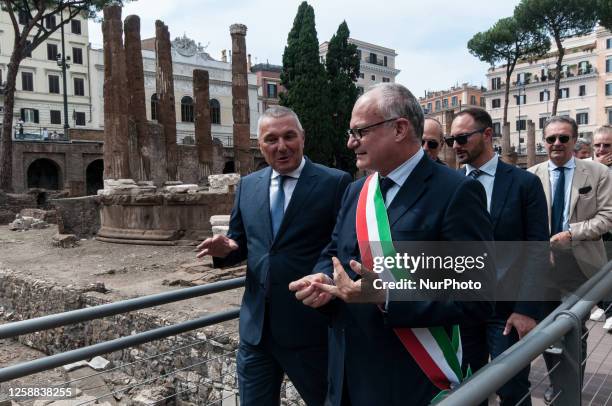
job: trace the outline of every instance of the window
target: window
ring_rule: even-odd
[[[539,129],[543,129],[545,124],[549,117],[545,116],[541,117],[539,117]]]
[[[585,96],[586,94],[586,85],[580,85],[579,88],[579,96]]]
[[[608,73],[612,72],[612,57],[608,57],[607,59],[606,57],[606,63],[605,65],[606,73]]]
[[[457,96],[452,96],[451,101],[451,105],[454,106],[452,107],[457,106],[458,102]]]
[[[499,99],[492,99],[492,108],[500,108],[501,106],[501,99],[497,98]]]
[[[151,97],[151,120],[157,120],[157,112],[159,104],[159,100],[157,95],[155,92]]]
[[[612,96],[612,82],[606,82],[605,87],[605,92],[606,96]]]
[[[576,120],[577,124],[582,125],[587,125],[588,123],[588,113],[586,112],[582,112],[584,113],[577,113],[576,118]]]
[[[515,95],[516,104],[518,105],[522,105],[526,104],[526,95],[524,94],[520,95]]]
[[[606,47],[607,49],[611,49],[612,47],[612,38],[608,38],[607,40],[606,38]]]
[[[388,66],[388,60],[387,56],[384,56],[383,59],[383,66],[386,66],[384,67]]]
[[[522,72],[517,74],[517,83],[519,84],[523,84],[527,83],[526,80],[527,77],[525,72]]]
[[[270,98],[277,98],[277,84],[268,83],[267,86],[267,97]]]
[[[59,110],[50,110],[50,123],[53,124],[62,124],[61,117],[61,111]]]
[[[481,97],[480,100],[480,107],[485,108],[486,108],[486,99],[483,97]]]
[[[360,78],[363,79],[365,78],[363,77],[365,77],[363,72],[360,72],[359,75]]]
[[[86,115],[84,112],[80,112],[74,111],[73,113],[75,124],[75,125],[80,126],[85,126],[86,124]]]
[[[57,44],[47,43],[47,59],[49,60],[53,60],[53,61],[57,60],[58,52],[58,48]]]
[[[611,125],[612,125],[612,109],[611,109],[607,111],[608,115],[608,124]]]
[[[448,109],[448,99],[444,98],[446,99],[442,99],[442,108],[446,109],[447,107]]]
[[[33,73],[31,72],[22,72],[21,76],[22,78],[22,90],[27,91],[33,91]]]
[[[436,100],[435,103],[435,110],[437,111],[441,110],[441,102],[440,100]]]
[[[376,76],[375,75],[371,75],[371,80],[374,81],[376,80]]]
[[[369,58],[369,63],[373,64],[377,64],[377,55],[374,53],[370,53]]]
[[[18,14],[18,18],[19,24],[26,25],[29,21],[31,19],[31,15],[25,11],[21,10]]]
[[[72,48],[73,58],[72,57],[74,65],[75,64],[83,64],[83,53],[81,48],[74,47]]]
[[[31,49],[32,44],[31,41],[27,40],[26,42],[26,46],[24,52],[26,57],[32,58],[32,47]]]
[[[85,95],[84,86],[84,79],[82,78],[74,78],[74,95],[77,96],[83,96]]]
[[[358,95],[362,95],[364,92],[364,88],[360,86],[357,86]]]
[[[48,77],[49,89],[49,93],[58,94],[60,93],[60,91],[59,76],[55,75],[49,75]]]
[[[184,96],[181,100],[181,121],[184,122],[194,122],[194,112],[193,99],[189,96]]]
[[[73,19],[72,21],[71,19],[71,31],[73,34],[77,34],[80,35],[81,33],[81,22],[82,21]]]
[[[493,127],[494,137],[502,135],[501,134],[501,123],[499,122],[495,122],[494,124],[493,122]]]
[[[592,71],[590,63],[587,61],[580,61],[578,65],[578,74],[581,75],[592,73]]]
[[[56,16],[54,15],[49,15],[45,17],[44,22],[45,20],[45,25],[47,29],[52,29],[56,27]]]
[[[492,87],[491,85],[492,90],[496,90],[501,89],[501,78],[499,77],[495,77],[497,78],[492,78]]]
[[[27,108],[23,108],[20,110],[21,116],[21,120],[26,123],[39,123],[39,113],[37,109]]]
[[[382,80],[383,83],[388,83],[390,82],[390,78],[387,77],[383,77]]]
[[[216,99],[211,99],[209,104],[210,108],[211,122],[213,124],[221,124],[220,115],[220,104],[218,100]]]
[[[472,95],[471,97],[470,95],[470,103],[471,105],[475,105],[477,104],[476,100],[476,96]]]
[[[427,108],[428,112],[431,112],[432,110],[432,103],[430,102],[427,103]]]
[[[569,98],[569,88],[562,88],[560,89],[559,90],[559,98]]]
[[[524,119],[518,119],[520,120],[516,120],[516,129],[517,131],[522,130],[526,130],[526,120]]]
[[[540,92],[540,101],[549,101],[550,99],[550,92],[547,90],[545,90]]]
[[[359,48],[357,51],[357,53],[358,59],[361,60],[362,58],[362,52]]]

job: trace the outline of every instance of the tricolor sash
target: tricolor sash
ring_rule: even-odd
[[[459,326],[455,325],[452,329],[452,339],[443,327],[415,328],[394,328],[394,332],[430,381],[442,391],[434,400],[461,382],[464,378],[461,368],[462,351]],[[356,229],[360,252],[363,265],[369,269],[373,269],[373,257],[395,257],[396,253],[392,240],[390,226],[384,201],[379,187],[378,174],[374,173],[367,178],[359,196],[356,217]],[[403,271],[394,267],[390,269],[385,268],[379,276],[383,281],[392,282],[407,278]]]

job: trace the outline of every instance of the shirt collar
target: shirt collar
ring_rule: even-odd
[[[468,174],[474,170],[479,169],[481,172],[493,177],[495,177],[499,159],[498,153],[495,153],[493,157],[479,168],[476,168],[469,164],[465,164],[466,170],[466,174]]]
[[[401,187],[424,155],[424,151],[420,148],[415,154],[387,175],[387,177],[394,181],[394,183]]]
[[[563,165],[562,166],[568,169],[574,169],[576,166],[575,159],[576,158],[572,156],[567,162]],[[548,167],[549,171],[554,171],[558,166],[554,164],[551,160],[548,160]]]
[[[304,167],[306,162],[304,157],[303,156],[300,165],[294,170],[284,175],[295,179],[298,179]],[[272,169],[271,179],[276,179],[281,174],[274,169]]]

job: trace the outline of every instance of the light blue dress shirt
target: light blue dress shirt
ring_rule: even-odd
[[[304,157],[302,157],[302,160],[299,166],[295,170],[285,175],[290,177],[285,179],[283,184],[284,196],[285,196],[284,203],[284,210],[286,211],[295,188],[298,180],[304,167],[306,162]],[[272,169],[270,186],[269,193],[270,202],[274,202],[277,192],[278,194],[279,179],[280,173],[273,169]]]
[[[479,169],[482,173],[477,179],[483,186],[485,190],[487,198],[487,209],[490,214],[491,209],[491,205],[492,195],[496,171],[498,164],[499,158],[498,154],[494,154],[493,158],[484,164],[479,168],[476,168],[469,164],[465,164],[466,171],[466,175],[468,175],[474,170]]]
[[[571,192],[571,186],[576,165],[574,156],[563,165],[565,168],[565,183],[564,187],[565,195],[564,201],[563,224],[562,229],[565,231],[569,230],[569,219]],[[551,202],[554,202],[556,186],[561,172],[554,170],[558,167],[549,159],[548,165],[550,184],[550,198]]]

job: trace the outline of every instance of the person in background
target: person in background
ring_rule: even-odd
[[[432,160],[438,163],[446,166],[447,164],[441,160],[440,161],[439,154],[443,146],[443,139],[444,135],[441,123],[437,120],[433,118],[425,118],[424,124],[423,135],[421,142],[423,149]]]
[[[578,159],[585,159],[592,158],[592,150],[591,143],[586,139],[582,138],[578,138],[574,147],[574,156]]]

